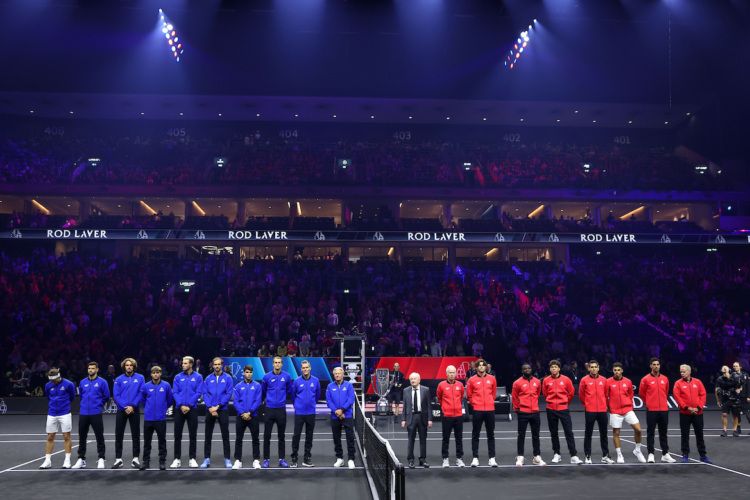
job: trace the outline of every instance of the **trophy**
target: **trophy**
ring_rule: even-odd
[[[389,370],[386,368],[377,368],[375,374],[374,389],[379,398],[376,404],[375,411],[376,415],[381,415],[386,416],[390,414],[390,405],[386,397],[390,389],[389,378]]]

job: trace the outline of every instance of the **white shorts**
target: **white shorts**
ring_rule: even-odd
[[[48,415],[46,423],[46,433],[53,433],[60,432],[67,433],[72,431],[72,416],[70,413],[65,415],[59,416],[52,416]]]
[[[623,415],[614,414],[610,414],[610,425],[613,429],[617,429],[622,428],[623,421],[631,426],[640,423],[635,413],[631,409],[627,414]]]

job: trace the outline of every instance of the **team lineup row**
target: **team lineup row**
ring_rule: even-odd
[[[133,467],[149,468],[153,432],[158,436],[160,469],[166,469],[166,418],[169,407],[174,405],[174,460],[170,467],[181,468],[183,428],[187,422],[189,433],[189,467],[198,467],[196,452],[198,417],[197,406],[201,397],[206,405],[204,459],[200,467],[210,467],[211,444],[214,427],[219,424],[222,437],[225,468],[242,468],[242,439],[247,428],[253,437],[253,468],[269,468],[273,424],[277,425],[279,467],[290,467],[285,457],[286,399],[291,395],[295,412],[291,467],[297,467],[302,429],[306,434],[302,466],[312,466],[311,453],[316,407],[321,391],[319,379],[311,375],[311,365],[305,361],[301,364],[302,375],[295,380],[282,369],[282,358],[274,358],[272,372],[266,374],[260,382],[253,381],[253,367],[245,366],[243,380],[235,385],[231,376],[224,372],[222,358],[212,360],[213,372],[204,378],[193,370],[194,359],[188,356],[182,359],[182,372],[176,375],[171,386],[161,379],[161,368],[152,367],[150,382],[136,372],[137,362],[127,357],[121,364],[124,373],[114,381],[113,398],[117,406],[114,468],[123,467],[122,451],[125,428],[129,422],[133,443]],[[550,375],[541,381],[532,375],[530,365],[523,365],[521,377],[514,382],[512,392],[513,407],[518,416],[517,465],[523,465],[526,430],[531,427],[534,465],[544,465],[539,446],[540,420],[539,397],[544,394],[555,464],[561,461],[558,425],[562,424],[572,463],[591,463],[591,442],[595,423],[599,428],[603,463],[612,463],[607,442],[607,423],[611,424],[618,463],[624,462],[619,431],[624,421],[635,430],[634,454],[639,462],[654,462],[654,440],[658,427],[663,462],[675,462],[669,452],[667,439],[669,380],[659,373],[660,362],[653,358],[650,373],[642,379],[639,392],[647,407],[647,459],[641,451],[641,427],[633,409],[634,385],[623,374],[622,364],[616,363],[613,368],[614,376],[608,379],[600,376],[598,362],[589,362],[589,374],[580,381],[579,396],[585,407],[584,461],[578,458],[568,407],[575,393],[572,381],[560,372],[560,362],[550,361]],[[111,396],[106,382],[98,376],[98,365],[92,361],[88,366],[88,377],[79,383],[80,407],[78,461],[71,466],[71,403],[77,394],[73,383],[61,377],[58,369],[50,370],[45,392],[49,400],[46,453],[42,468],[50,468],[56,432],[64,432],[66,454],[63,468],[86,468],[86,438],[91,427],[97,439],[98,468],[104,468],[105,448],[103,434],[102,408]],[[445,380],[439,384],[436,395],[443,414],[442,466],[449,466],[448,451],[451,432],[456,440],[456,466],[463,466],[463,403],[466,398],[472,407],[472,466],[478,466],[479,435],[483,424],[487,435],[490,466],[495,466],[494,405],[497,383],[495,377],[487,373],[487,363],[479,359],[475,375],[467,380],[466,387],[456,379],[456,367],[448,367]],[[337,467],[344,465],[341,433],[346,435],[349,468],[354,468],[353,406],[355,402],[354,388],[344,378],[343,368],[335,368],[325,398],[330,412]],[[703,437],[703,409],[706,393],[703,383],[690,376],[690,367],[680,366],[681,379],[674,384],[673,395],[679,403],[683,461],[689,461],[689,426],[694,428],[701,460],[708,462]],[[408,463],[414,468],[414,442],[420,436],[420,465],[426,468],[426,429],[432,426],[429,388],[420,384],[419,373],[409,375],[410,385],[403,390],[404,412],[400,422],[408,431]],[[228,403],[232,398],[237,413],[234,464],[230,460]],[[265,403],[263,462],[260,461],[259,422],[261,403]],[[140,464],[140,422],[139,409],[142,405],[144,416],[144,461]]]
[[[707,392],[702,382],[692,376],[690,365],[680,365],[680,379],[671,386],[667,377],[660,373],[661,363],[656,357],[650,360],[650,371],[639,383],[639,394],[647,408],[647,458],[642,451],[642,429],[633,407],[634,383],[623,375],[623,364],[614,362],[612,378],[599,376],[599,364],[594,359],[587,363],[589,372],[579,383],[578,395],[585,411],[584,461],[578,457],[569,408],[576,392],[570,378],[560,373],[562,364],[554,359],[549,364],[549,375],[541,381],[532,375],[532,366],[526,363],[522,367],[522,375],[513,383],[511,400],[518,424],[516,466],[523,466],[526,431],[531,428],[534,465],[547,465],[541,456],[540,437],[541,424],[539,398],[544,395],[553,454],[552,463],[560,463],[562,459],[558,429],[561,423],[572,464],[591,464],[593,428],[598,425],[603,464],[625,463],[620,436],[623,423],[630,425],[634,432],[634,455],[639,463],[655,463],[655,436],[658,429],[662,462],[674,463],[667,439],[670,389],[679,407],[681,439],[681,462],[690,462],[689,434],[692,426],[701,462],[712,463],[707,455],[703,431],[703,415]],[[487,373],[488,364],[481,359],[476,362],[476,374],[467,380],[465,388],[456,378],[456,368],[451,366],[446,369],[447,379],[438,385],[437,397],[442,413],[442,467],[449,467],[449,445],[451,433],[455,436],[456,466],[463,467],[463,402],[465,397],[472,406],[472,466],[478,466],[479,438],[483,424],[487,435],[490,466],[496,467],[494,429],[495,378]],[[414,373],[409,376],[410,385],[403,389],[404,418],[401,425],[408,428],[408,465],[415,468],[414,443],[417,434],[420,439],[419,466],[429,467],[426,461],[427,429],[432,426],[431,412],[422,410],[428,404],[429,390],[419,385],[419,375]],[[737,411],[733,404],[727,404],[717,385],[717,398],[724,414]],[[607,433],[607,425],[612,426],[616,458],[610,456]],[[730,392],[740,394],[739,385]],[[390,386],[398,383],[396,375]]]
[[[183,428],[187,423],[189,438],[188,467],[210,468],[213,429],[218,424],[222,436],[224,467],[242,469],[242,444],[245,431],[249,429],[252,437],[254,468],[268,468],[270,464],[270,444],[274,423],[277,427],[279,467],[290,467],[286,459],[285,440],[287,396],[292,395],[295,412],[295,431],[292,445],[291,466],[297,468],[301,432],[305,429],[305,443],[302,466],[312,467],[311,452],[317,402],[321,395],[320,381],[311,374],[310,362],[301,362],[302,375],[295,380],[282,369],[282,358],[274,357],[272,370],[259,382],[253,380],[253,366],[244,366],[242,381],[236,384],[230,375],[224,372],[222,358],[212,360],[212,373],[204,377],[193,370],[194,358],[187,356],[182,359],[182,372],[175,376],[172,385],[161,379],[162,370],[158,365],[151,368],[149,382],[136,372],[138,362],[128,357],[120,364],[124,372],[114,382],[113,397],[117,407],[114,469],[123,467],[122,452],[125,427],[129,422],[133,446],[132,468],[149,469],[153,434],[157,433],[159,469],[166,470],[166,420],[169,407],[174,406],[174,458],[170,468],[181,468]],[[88,431],[92,428],[96,437],[98,458],[97,468],[105,468],[105,450],[102,411],[111,394],[106,382],[98,376],[98,363],[90,362],[87,368],[88,376],[79,383],[80,402],[78,460],[71,466],[72,443],[71,438],[72,423],[71,404],[77,394],[74,384],[60,375],[59,370],[51,368],[45,390],[49,403],[45,457],[40,469],[50,468],[56,433],[63,432],[66,457],[62,468],[85,469]],[[351,383],[345,380],[343,368],[338,367],[333,370],[334,382],[328,385],[325,399],[330,412],[336,459],[334,467],[345,466],[341,436],[346,435],[348,468],[355,469],[355,445],[353,415],[355,392]],[[199,466],[197,460],[198,404],[201,398],[206,405],[204,459]],[[228,404],[231,399],[237,412],[234,463],[230,459],[229,424]],[[259,424],[261,403],[265,403],[263,461],[260,456]],[[140,449],[140,407],[143,407],[144,430],[143,461],[139,461]]]

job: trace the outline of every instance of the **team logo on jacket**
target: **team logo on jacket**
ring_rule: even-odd
[[[312,388],[314,387],[314,383],[311,382],[310,385],[311,389]]]
[[[0,398],[0,414],[6,414],[8,409],[7,405],[4,400],[5,399]]]
[[[162,386],[159,390],[159,392],[164,392],[164,388]]]

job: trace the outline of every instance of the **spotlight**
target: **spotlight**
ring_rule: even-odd
[[[180,40],[175,26],[168,20],[162,9],[159,9],[159,17],[162,25],[161,28],[161,32],[163,33],[169,47],[176,62],[180,62],[180,57],[184,51],[183,44]]]
[[[508,70],[512,70],[520,62],[521,55],[528,46],[530,42],[530,34],[533,29],[533,25],[530,24],[527,30],[521,31],[512,47],[508,52],[508,54],[505,58],[504,63],[504,67]],[[535,18],[534,22],[536,22]]]

